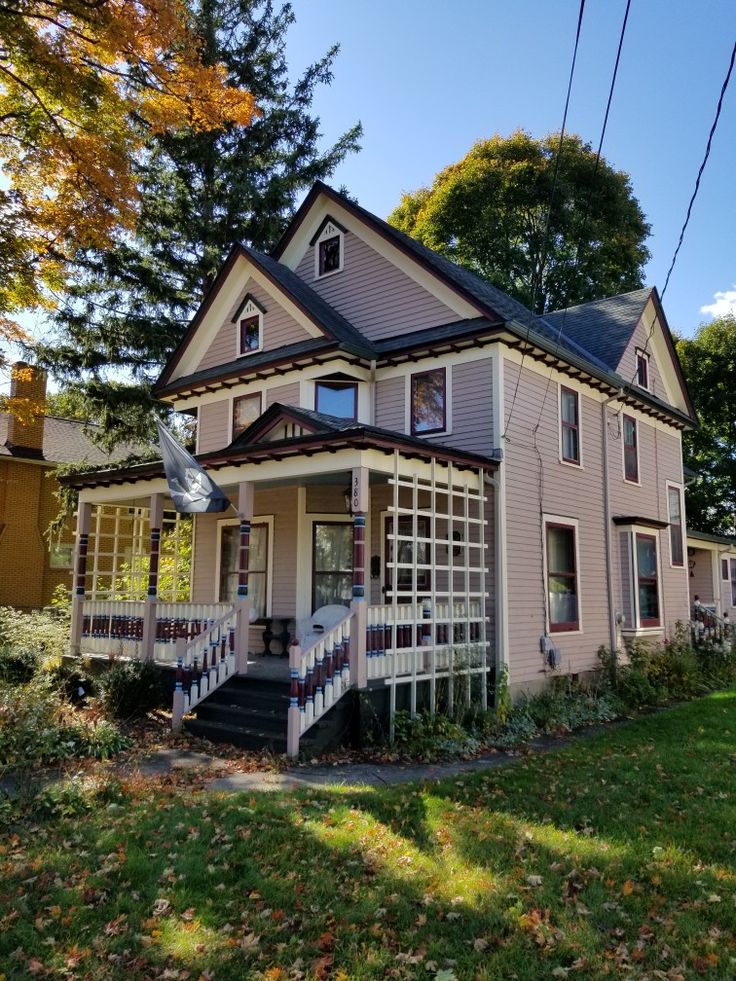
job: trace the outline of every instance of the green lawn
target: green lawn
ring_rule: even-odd
[[[726,693],[639,720],[558,754],[523,758],[501,771],[423,786],[286,795],[213,796],[185,786],[128,785],[116,803],[99,802],[88,815],[23,824],[0,840],[0,977],[149,978],[438,978],[648,978],[736,978],[736,693]]]

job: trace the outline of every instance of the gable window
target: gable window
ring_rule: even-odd
[[[579,629],[578,576],[576,556],[576,526],[548,522],[546,526],[546,557],[549,628],[551,632],[575,631]]]
[[[233,398],[232,433],[232,439],[235,439],[261,415],[261,394],[247,395]]]
[[[315,247],[315,278],[320,278],[340,272],[344,265],[344,237],[346,229],[333,219],[327,216],[310,242],[310,245]]]
[[[315,408],[318,412],[344,419],[357,420],[358,387],[357,383],[351,382],[327,381],[316,381],[315,386]]]
[[[637,533],[635,537],[636,543],[637,579],[639,614],[639,622],[641,627],[660,627],[658,572],[657,551],[657,541],[655,536]]]
[[[670,527],[670,559],[673,566],[684,566],[683,526],[682,513],[682,494],[679,486],[669,485],[667,489],[668,501],[668,511]]]
[[[248,558],[248,597],[252,609],[258,618],[266,617],[269,609],[268,582],[269,524],[256,522],[251,525]],[[234,603],[237,597],[239,570],[240,529],[238,523],[230,523],[221,525],[219,584],[219,602]]]
[[[261,350],[263,346],[263,321],[266,310],[249,293],[244,299],[234,318],[238,323],[238,356],[247,355]]]
[[[569,463],[580,464],[580,436],[579,413],[579,396],[577,392],[563,386],[560,390],[560,428],[561,456],[563,461]]]
[[[639,482],[639,467],[637,422],[634,418],[624,415],[623,418],[623,443],[624,465],[624,477],[626,481],[637,483]]]
[[[442,368],[411,375],[411,394],[410,411],[411,435],[425,435],[447,431],[446,369]]]
[[[644,389],[649,389],[649,355],[643,351],[637,349],[636,353],[637,375],[637,384]]]

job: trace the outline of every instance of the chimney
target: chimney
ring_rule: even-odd
[[[20,360],[11,366],[10,411],[8,416],[6,446],[13,454],[21,455],[43,457],[44,416],[46,401],[46,373]]]

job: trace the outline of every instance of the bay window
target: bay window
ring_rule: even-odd
[[[639,626],[644,627],[660,627],[659,592],[659,580],[657,554],[657,539],[654,535],[635,533],[637,576],[637,587],[639,618]]]
[[[546,522],[546,562],[549,628],[551,632],[575,631],[579,629],[579,591],[576,546],[576,526],[553,522]]]

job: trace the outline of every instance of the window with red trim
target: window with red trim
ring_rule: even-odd
[[[561,455],[564,462],[580,464],[580,437],[579,414],[579,395],[576,391],[562,386],[560,394]]]
[[[261,415],[261,395],[259,394],[241,396],[234,399],[233,404],[232,436],[233,440],[238,436]]]
[[[576,552],[575,527],[556,523],[546,523],[546,549],[548,604],[549,624],[551,632],[571,631],[579,629],[578,577],[576,563]]]
[[[411,435],[424,435],[446,431],[447,410],[446,387],[446,370],[442,368],[411,375]]]
[[[627,481],[635,482],[639,482],[638,440],[637,423],[634,418],[624,415],[623,418],[623,440],[624,462],[624,476]]]
[[[641,627],[660,627],[657,548],[657,541],[655,536],[636,533],[637,578],[639,609],[639,622]]]
[[[668,505],[670,528],[670,553],[672,566],[684,566],[683,528],[682,517],[682,497],[680,488],[669,486],[668,491]]]
[[[649,389],[649,359],[648,355],[641,351],[637,351],[637,382],[640,387],[645,389]]]

